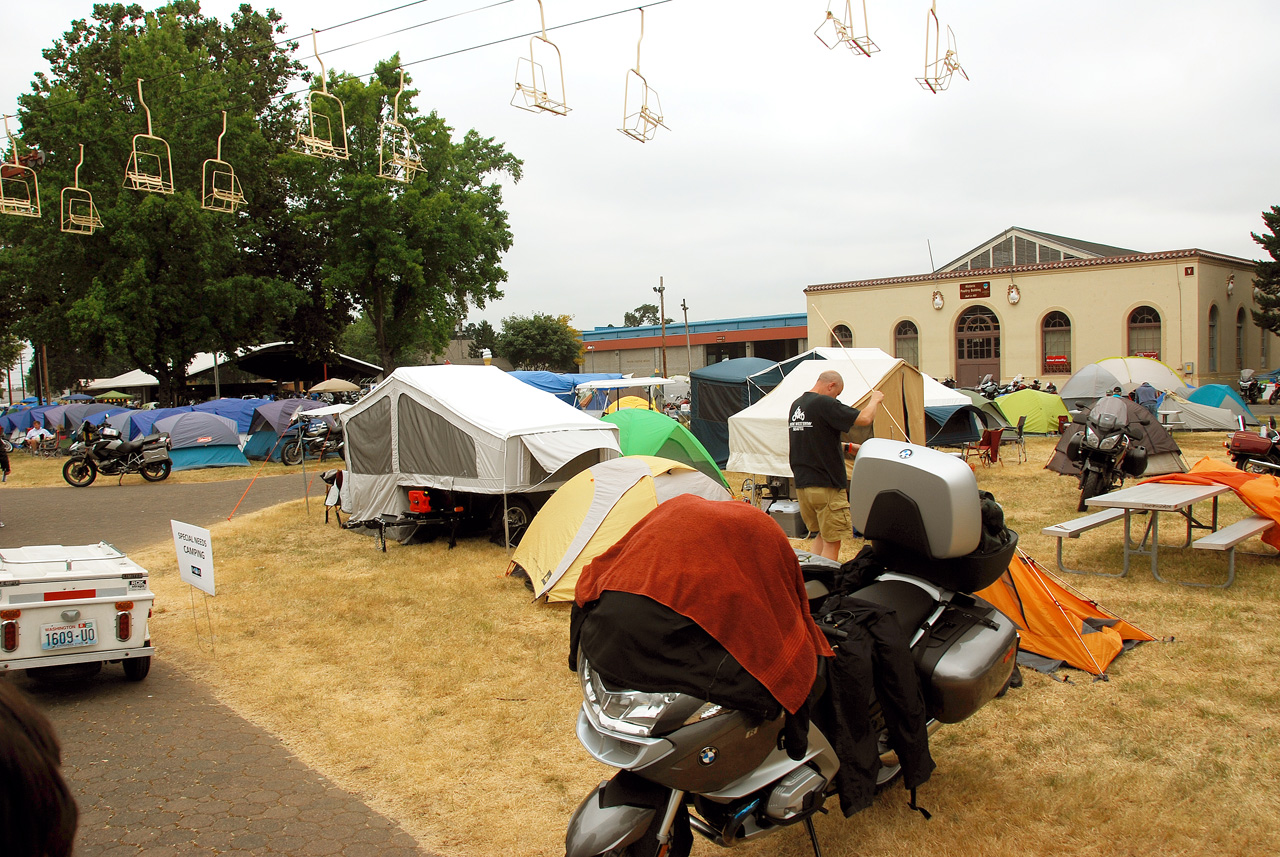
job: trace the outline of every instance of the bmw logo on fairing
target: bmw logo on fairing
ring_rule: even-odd
[[[718,751],[716,747],[709,746],[702,749],[699,754],[699,760],[702,765],[708,766],[714,763],[718,755]]]
[[[910,458],[914,452],[909,448],[905,448],[900,450],[898,454],[899,458],[904,460]]]

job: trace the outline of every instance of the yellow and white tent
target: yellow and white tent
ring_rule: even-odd
[[[723,485],[688,465],[652,456],[628,456],[596,464],[572,478],[556,491],[531,522],[512,558],[508,573],[523,569],[532,583],[536,598],[545,596],[548,601],[572,601],[578,577],[585,565],[609,548],[660,503],[680,494],[692,494],[709,500],[733,500]]]

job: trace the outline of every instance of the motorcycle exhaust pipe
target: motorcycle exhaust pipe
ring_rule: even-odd
[[[1280,465],[1258,459],[1249,459],[1248,466],[1254,466],[1267,468],[1273,471],[1280,472]]]

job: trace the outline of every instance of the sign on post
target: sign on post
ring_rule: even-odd
[[[210,595],[215,595],[214,568],[210,532],[206,529],[174,520],[171,520],[171,524],[180,574],[182,580]]]

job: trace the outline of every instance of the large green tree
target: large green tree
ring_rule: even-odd
[[[566,315],[556,316],[537,313],[530,316],[512,316],[503,320],[501,332],[497,340],[497,353],[508,360],[516,369],[567,372],[575,371],[576,365],[581,358],[583,347],[579,331],[570,325],[571,317]]]
[[[1270,257],[1270,261],[1257,261],[1256,274],[1254,281],[1254,296],[1259,309],[1251,311],[1255,325],[1273,333],[1280,333],[1280,206],[1272,206],[1269,211],[1262,212],[1262,218],[1268,232],[1252,233],[1253,240],[1263,248]]]
[[[16,333],[35,342],[73,342],[82,350],[111,353],[157,376],[161,402],[170,402],[184,381],[187,366],[198,351],[236,349],[277,333],[308,299],[277,261],[295,256],[280,240],[290,224],[288,188],[275,164],[285,151],[297,105],[284,93],[297,68],[276,38],[283,28],[274,12],[264,16],[243,4],[227,25],[203,16],[196,0],[176,0],[153,12],[120,3],[95,5],[92,19],[76,21],[62,39],[44,52],[52,73],[36,75],[31,92],[18,101],[23,144],[47,154],[40,178],[45,212],[40,219],[0,217],[0,297]],[[147,117],[137,92],[140,78],[153,134],[167,141],[171,155],[173,194],[147,193],[122,186],[136,136],[147,132]],[[225,110],[228,117],[221,158],[232,165],[249,204],[234,215],[202,210],[202,165],[216,150]],[[73,183],[81,143],[85,150],[78,185],[92,193],[103,227],[91,236],[61,232],[57,193]]]
[[[294,188],[306,188],[297,219],[325,244],[322,276],[325,292],[337,301],[347,296],[371,323],[380,363],[386,371],[422,352],[443,353],[461,319],[473,308],[503,296],[498,286],[507,276],[499,261],[512,242],[506,211],[502,210],[502,176],[519,181],[523,162],[505,151],[502,145],[471,130],[456,141],[446,121],[433,112],[422,116],[412,104],[417,93],[408,88],[399,96],[399,121],[409,130],[421,159],[421,169],[408,184],[379,177],[382,122],[390,119],[400,85],[398,55],[378,64],[371,81],[330,74],[327,91],[343,101],[349,159],[338,161],[295,155],[290,166]]]

